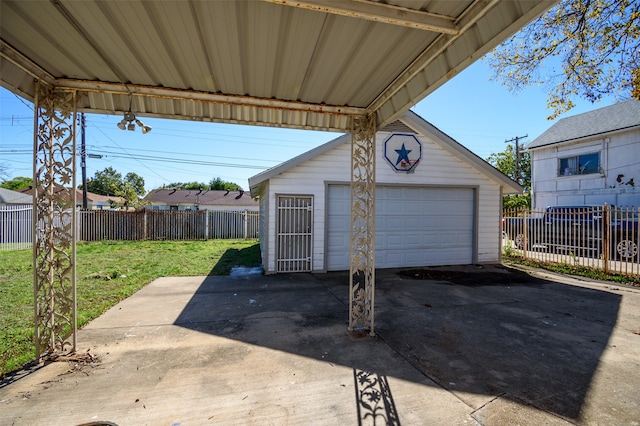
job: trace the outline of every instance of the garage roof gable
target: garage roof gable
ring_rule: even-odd
[[[438,143],[449,152],[478,170],[502,186],[505,194],[522,193],[523,187],[443,132],[414,112],[409,110],[400,116],[398,120],[379,130],[379,132],[395,132],[400,131],[405,132],[409,131],[418,135],[427,136]],[[337,138],[256,175],[249,178],[249,184],[252,196],[256,197],[260,195],[262,185],[270,179],[288,171],[303,163],[319,156],[331,150],[351,141],[351,134],[345,134]]]

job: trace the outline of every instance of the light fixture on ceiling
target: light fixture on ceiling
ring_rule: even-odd
[[[117,127],[122,130],[127,130],[134,131],[136,127],[136,123],[140,127],[143,134],[149,133],[152,129],[150,126],[146,125],[140,120],[136,118],[134,114],[130,111],[124,113],[123,119],[118,123],[117,122]]]
[[[148,133],[152,129],[150,126],[144,125],[144,123],[138,119],[135,120],[135,121],[137,125],[141,128],[142,133],[144,134]]]

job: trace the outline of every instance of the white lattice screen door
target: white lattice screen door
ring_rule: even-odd
[[[277,272],[304,272],[311,271],[312,265],[311,261],[312,245],[312,228],[313,210],[312,206],[313,196],[278,196],[278,210],[277,215],[276,268]]]

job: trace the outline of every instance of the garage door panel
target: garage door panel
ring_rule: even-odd
[[[425,260],[423,254],[423,252],[413,251],[408,251],[405,257],[405,261],[407,265],[414,266],[421,264]]]
[[[383,227],[378,227],[378,229],[382,229],[391,231],[396,230],[404,229],[406,226],[406,218],[398,216],[390,216],[392,217],[387,217],[383,224],[387,226]]]
[[[433,216],[424,216],[420,224],[420,228],[427,230],[431,230],[438,229],[438,228],[442,222],[442,219],[438,217]],[[428,232],[434,232],[432,231],[425,231]],[[429,214],[425,213],[425,215]]]
[[[376,252],[376,265],[380,265],[392,263],[398,263],[402,262],[402,255],[399,253],[380,252],[380,253]]]
[[[406,228],[410,228],[419,232],[424,225],[424,221],[422,217],[412,217],[410,216],[405,218],[401,218],[397,224],[400,229]]]
[[[401,249],[405,248],[403,236],[399,235],[391,235],[387,237],[386,243],[386,247],[389,249]],[[376,250],[378,247],[378,245],[376,245]],[[381,245],[381,247],[385,247],[383,246]]]
[[[472,264],[473,254],[473,229],[474,199],[473,190],[465,189],[383,186],[376,189],[376,267],[381,268],[422,266],[452,264]],[[328,242],[327,270],[349,270],[349,261],[350,191],[348,186],[329,185],[327,231]]]
[[[424,241],[426,240],[426,236],[422,234],[418,234],[420,235],[411,235],[406,238],[407,247],[408,249],[415,248],[419,248],[424,247]]]
[[[455,228],[458,226],[463,226],[465,218],[460,216],[450,216],[442,218],[439,222],[438,220],[438,225],[444,233],[449,232],[453,233],[458,234],[457,230]]]
[[[423,207],[424,209],[424,207],[423,203],[422,203],[414,201],[410,202],[407,202],[405,206],[404,207],[404,213],[408,215],[422,215],[424,212]]]

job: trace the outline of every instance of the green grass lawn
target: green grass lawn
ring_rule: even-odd
[[[260,264],[259,244],[254,240],[211,240],[207,241],[143,241],[129,242],[113,241],[78,243],[77,248],[76,283],[77,294],[78,326],[82,326],[157,278],[171,276],[227,275],[233,266],[255,266]],[[0,377],[27,364],[35,358],[34,336],[34,307],[32,250],[22,251],[0,252]]]

